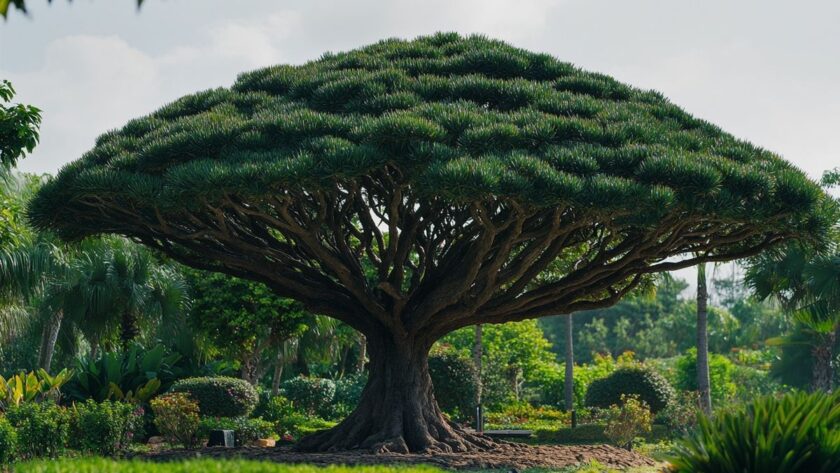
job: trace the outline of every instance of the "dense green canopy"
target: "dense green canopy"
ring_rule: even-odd
[[[347,53],[332,54],[301,66],[277,66],[241,75],[231,89],[218,89],[187,96],[98,139],[96,147],[44,186],[29,208],[34,224],[73,239],[96,233],[121,233],[159,249],[185,264],[263,282],[280,296],[295,298],[311,311],[340,319],[367,336],[370,378],[356,410],[334,429],[305,438],[297,447],[308,450],[443,451],[492,448],[492,442],[448,423],[436,405],[428,369],[428,352],[435,340],[460,327],[567,313],[612,305],[655,272],[752,255],[783,240],[822,236],[828,227],[820,207],[829,201],[815,184],[779,157],[738,140],[707,123],[689,116],[658,94],[634,89],[602,75],[585,72],[543,54],[535,54],[484,38],[442,34],[410,41],[390,40]]]
[[[697,263],[662,262],[678,254],[700,253],[705,261],[743,256],[781,239],[821,233],[827,225],[819,218],[822,192],[797,169],[774,154],[737,139],[705,121],[690,116],[656,92],[638,90],[600,74],[586,72],[544,54],[536,54],[481,37],[439,34],[411,41],[388,40],[348,53],[330,54],[300,66],[274,66],[241,75],[233,86],[189,95],[99,138],[95,147],[45,186],[29,208],[35,224],[74,239],[106,231],[128,235],[205,266],[221,259],[231,273],[254,273],[254,264],[283,264],[295,273],[281,281],[262,271],[256,278],[286,286],[288,295],[297,296],[294,284],[325,286],[335,283],[352,292],[409,292],[407,277],[388,287],[381,285],[398,269],[421,279],[435,274],[430,267],[445,267],[445,256],[469,258],[468,244],[481,236],[469,228],[494,226],[497,239],[491,245],[505,254],[492,267],[497,271],[530,256],[531,245],[550,228],[561,230],[541,242],[547,260],[574,254],[563,276],[599,254],[601,266],[634,251],[644,254],[623,277]],[[378,281],[362,280],[357,288],[342,272],[361,273],[361,260],[383,263]],[[261,255],[231,256],[248,250],[227,245],[230,238],[264,251]],[[396,234],[436,243],[434,247],[398,243]],[[512,278],[504,283],[521,291],[532,278]],[[519,236],[501,239],[515,227]]]

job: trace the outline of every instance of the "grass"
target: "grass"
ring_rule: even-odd
[[[358,466],[354,467],[342,466],[317,467],[309,465],[292,465],[267,462],[236,460],[189,460],[177,462],[155,463],[134,460],[128,461],[121,461],[99,458],[81,458],[77,459],[44,460],[21,463],[15,466],[15,473],[226,473],[230,472],[249,473],[442,473],[439,469],[427,466]]]

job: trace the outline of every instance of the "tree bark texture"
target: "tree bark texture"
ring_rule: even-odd
[[[121,326],[121,340],[123,349],[127,349],[130,343],[138,337],[140,333],[137,314],[131,310],[127,310],[122,313]]]
[[[834,387],[833,371],[832,366],[834,355],[834,349],[836,332],[833,329],[831,332],[819,335],[820,343],[812,349],[813,362],[812,385],[812,390],[817,391],[832,392]]]
[[[574,392],[574,361],[573,338],[573,318],[572,314],[566,314],[566,330],[565,367],[564,394],[565,392],[565,408],[568,412],[573,410]]]
[[[63,319],[63,311],[59,310],[52,314],[43,327],[38,366],[48,372],[50,372],[52,360],[54,356],[55,348]]]

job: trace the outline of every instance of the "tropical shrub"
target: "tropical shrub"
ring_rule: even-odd
[[[198,404],[202,415],[212,417],[229,417],[248,416],[255,408],[259,400],[256,390],[251,384],[244,380],[230,377],[202,377],[182,379],[172,385],[171,392],[187,392]]]
[[[6,417],[17,432],[19,457],[23,459],[42,457],[56,457],[64,453],[68,444],[71,419],[69,412],[64,408],[50,402],[42,403],[23,403],[17,406],[11,406],[6,412]]]
[[[68,398],[78,401],[90,399],[100,402],[107,400],[122,400],[139,403],[146,403],[158,392],[165,391],[178,376],[178,371],[173,367],[180,357],[177,353],[167,355],[163,344],[147,350],[138,345],[132,345],[126,352],[104,352],[97,358],[81,358],[76,361],[76,375],[66,386],[64,390]]]
[[[442,410],[457,420],[465,420],[473,417],[473,411],[475,407],[476,385],[476,375],[475,366],[470,358],[451,351],[441,351],[430,356],[428,363],[430,375],[433,383],[435,399]]]
[[[287,398],[281,395],[273,396],[269,395],[260,395],[260,401],[253,413],[253,417],[258,417],[271,422],[277,422],[295,412],[294,406]]]
[[[749,404],[727,411],[716,413],[714,418],[700,417],[698,431],[677,444],[676,457],[670,460],[673,465],[673,471],[679,473],[705,473],[709,472],[732,473],[754,473],[763,472],[786,473],[826,473],[840,471],[840,390],[832,394],[819,393],[809,394],[798,392],[778,397],[762,397]]]
[[[311,416],[296,411],[274,423],[274,430],[277,434],[284,435],[288,434],[295,438],[299,438],[322,430],[336,426],[336,422],[326,420],[316,416]]]
[[[732,381],[732,376],[736,366],[726,357],[719,354],[709,353],[710,393],[713,401],[720,403],[734,396],[736,392],[736,386]],[[695,348],[691,348],[682,356],[677,359],[676,366],[676,385],[679,389],[689,391],[697,391],[697,354]]]
[[[190,398],[189,393],[175,392],[165,394],[151,400],[151,407],[154,413],[154,423],[159,431],[169,442],[180,444],[186,448],[193,448],[197,442],[196,434],[200,421],[198,404]]]
[[[649,406],[650,410],[655,414],[665,408],[674,396],[674,390],[666,379],[651,369],[640,366],[624,366],[614,371],[606,377],[593,381],[589,386],[586,393],[586,405],[591,407],[608,408],[614,405],[620,405],[622,401],[622,395],[638,395],[640,400]]]
[[[51,400],[57,403],[60,399],[62,386],[73,377],[73,371],[65,369],[54,376],[50,376],[44,369],[26,373],[19,373],[7,379],[0,375],[0,408],[11,406],[17,406],[24,402]]]
[[[358,373],[345,376],[335,381],[336,388],[334,397],[332,418],[343,418],[353,410],[358,404],[361,398],[362,391],[363,391],[368,379],[366,373]]]
[[[633,440],[643,434],[650,433],[652,424],[652,414],[646,403],[637,395],[629,395],[621,394],[621,405],[612,405],[608,411],[604,434],[613,444],[631,450]]]
[[[208,439],[210,431],[215,430],[233,430],[235,445],[238,446],[248,445],[259,439],[273,437],[275,433],[274,430],[274,424],[270,421],[258,418],[234,417],[203,417],[200,422],[197,432],[197,438],[204,440]]]
[[[10,463],[15,457],[17,453],[18,441],[17,432],[8,420],[4,417],[0,417],[0,465],[5,465]]]
[[[332,380],[321,378],[316,378],[299,376],[288,380],[283,383],[282,388],[285,395],[292,403],[295,407],[305,412],[311,416],[328,417],[330,409],[330,404],[334,401],[336,390],[336,385]]]
[[[74,412],[73,445],[83,451],[94,454],[108,456],[124,451],[138,434],[143,425],[143,408],[133,404],[107,401],[100,403],[91,400],[73,406]]]

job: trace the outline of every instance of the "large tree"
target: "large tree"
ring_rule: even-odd
[[[96,233],[121,233],[155,248],[188,265],[263,282],[284,297],[295,298],[311,311],[339,319],[366,335],[371,376],[356,410],[339,426],[301,440],[302,449],[370,448],[376,451],[428,451],[492,447],[494,443],[447,423],[435,402],[426,355],[435,340],[460,327],[562,314],[613,305],[652,273],[748,256],[787,239],[824,234],[827,225],[820,211],[828,198],[804,174],[774,154],[738,140],[705,121],[690,116],[655,92],[637,90],[603,75],[585,72],[545,54],[536,54],[481,37],[439,34],[410,41],[392,40],[296,66],[274,66],[241,75],[233,86],[190,95],[100,137],[93,149],[44,186],[28,208],[34,223],[72,240]],[[551,265],[551,277],[538,277]]]

